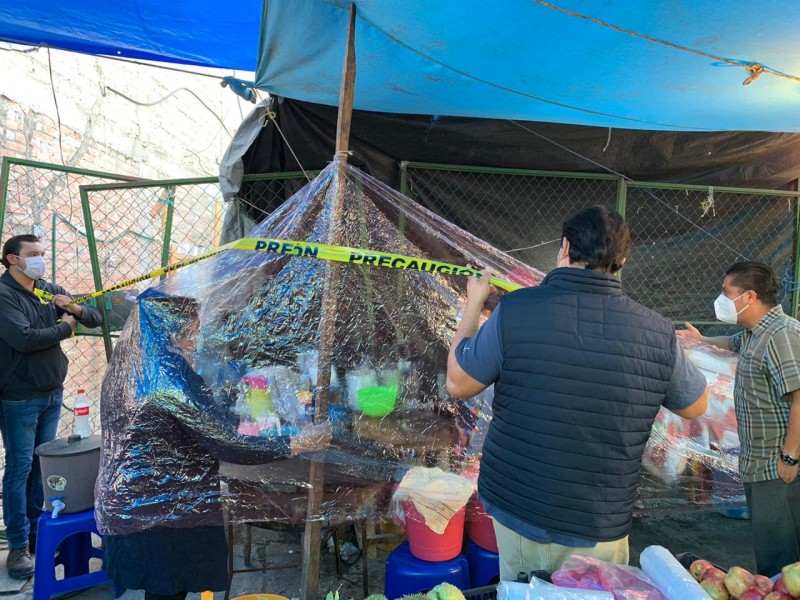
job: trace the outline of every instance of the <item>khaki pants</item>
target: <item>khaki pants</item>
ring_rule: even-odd
[[[528,574],[532,571],[541,570],[553,573],[574,553],[599,559],[610,563],[627,565],[629,560],[628,536],[612,542],[599,542],[593,547],[570,547],[557,544],[541,544],[523,537],[493,520],[497,540],[500,559],[500,580],[515,581],[519,572]]]

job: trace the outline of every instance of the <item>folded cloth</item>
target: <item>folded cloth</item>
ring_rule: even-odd
[[[419,514],[423,517],[426,526],[438,534],[443,534],[452,517],[464,507],[477,488],[475,482],[460,475],[445,472],[439,468],[414,467],[407,472],[393,496],[394,510],[400,520],[405,524],[404,501],[411,501]]]

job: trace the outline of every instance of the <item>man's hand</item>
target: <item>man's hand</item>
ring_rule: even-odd
[[[73,316],[69,314],[63,316],[62,321],[63,322],[67,323],[70,327],[73,333],[74,333],[77,327],[77,321],[74,316]]]
[[[68,295],[58,294],[53,299],[53,303],[59,308],[66,312],[76,316],[77,318],[81,318],[83,311],[82,305],[74,304],[69,303],[73,301]]]
[[[677,335],[682,338],[697,341],[703,341],[703,337],[699,331],[693,326],[689,322],[685,322],[684,325],[686,329],[676,331]]]
[[[791,467],[787,465],[778,457],[777,462],[778,474],[783,481],[788,484],[792,483],[798,476],[798,465],[792,466]]]
[[[474,307],[478,307],[482,308],[490,294],[494,291],[496,292],[490,284],[490,279],[494,273],[490,267],[483,271],[483,276],[479,278],[475,277],[469,277],[467,284],[467,304]]]
[[[326,448],[330,443],[332,436],[330,422],[326,420],[324,422],[304,427],[297,436],[291,437],[290,448],[291,455],[295,455],[300,453],[317,451]]]

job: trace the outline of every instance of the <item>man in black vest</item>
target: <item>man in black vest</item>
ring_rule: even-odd
[[[557,265],[538,286],[507,294],[482,328],[478,329],[479,315],[489,293],[488,277],[468,281],[466,308],[452,343],[448,360],[447,387],[451,395],[467,399],[494,383],[493,418],[484,444],[478,488],[479,496],[494,521],[500,556],[501,580],[514,580],[519,572],[556,571],[571,554],[581,554],[620,564],[628,563],[628,536],[643,452],[661,405],[684,418],[696,418],[705,412],[707,400],[706,380],[685,357],[669,320],[625,296],[617,273],[625,263],[631,244],[629,228],[618,212],[596,205],[580,212],[564,223]]]

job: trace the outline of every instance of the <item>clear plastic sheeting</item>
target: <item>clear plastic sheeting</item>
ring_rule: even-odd
[[[522,583],[503,581],[499,582],[497,593],[498,600],[614,600],[614,596],[610,592],[562,588],[532,576],[530,583]]]
[[[295,524],[308,519],[335,521],[389,514],[392,490],[414,466],[438,467],[449,473],[459,473],[475,461],[477,449],[469,444],[488,422],[484,403],[455,401],[445,390],[446,355],[465,299],[466,277],[439,273],[333,263],[313,258],[231,250],[180,270],[142,295],[121,336],[104,381],[102,402],[103,456],[97,491],[97,516],[102,531],[114,534],[139,531],[158,525],[183,526],[217,522],[223,502],[234,521],[276,521]],[[491,269],[511,281],[538,282],[544,275],[458,228],[354,168],[335,161],[248,236],[332,244]],[[321,499],[308,514],[312,462],[323,463]],[[327,422],[330,431],[308,431],[311,422]]]
[[[643,473],[636,505],[637,514],[651,514],[655,512],[677,512],[691,509],[712,507],[721,511],[740,510],[745,504],[743,488],[738,473],[739,440],[733,398],[733,393],[737,354],[703,343],[680,338],[681,344],[688,357],[704,374],[708,383],[708,409],[704,415],[694,420],[683,419],[663,408],[658,414],[643,459]]]
[[[467,278],[424,269],[425,260],[492,268],[498,276],[525,285],[537,285],[544,275],[466,232],[356,169],[335,161],[247,236],[329,244],[418,257],[422,271],[324,261],[313,257],[229,250],[179,270],[141,295],[118,341],[102,387],[103,454],[96,496],[96,514],[101,532],[121,535],[161,525],[180,527],[220,523],[223,506],[234,522],[264,520],[296,525],[310,519],[332,522],[390,515],[392,494],[412,467],[429,467],[475,480],[483,441],[491,416],[491,390],[465,402],[449,397],[445,387],[447,352],[465,300]],[[655,428],[640,492],[639,510],[648,511],[711,502],[711,495],[696,494],[696,472],[713,467],[735,473],[735,423],[729,421],[731,357],[699,346],[690,348],[693,360],[710,363],[706,371],[719,404],[714,414],[692,425],[662,421]],[[487,318],[499,298],[489,297],[482,318]],[[668,451],[686,456],[665,460],[658,455]],[[711,440],[726,440],[716,449]]]

